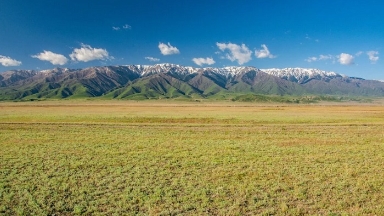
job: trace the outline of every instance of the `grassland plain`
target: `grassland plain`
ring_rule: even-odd
[[[384,106],[377,104],[336,104],[300,105],[237,103],[205,103],[90,101],[0,103],[0,215],[71,215],[75,214],[94,215],[246,215],[286,214],[291,215],[315,214],[328,215],[384,215]]]

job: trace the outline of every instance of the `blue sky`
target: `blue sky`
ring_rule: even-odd
[[[56,67],[81,68],[92,66],[142,64],[171,63],[194,67],[253,66],[260,68],[279,68],[292,67],[315,68],[370,79],[384,80],[384,66],[382,57],[384,42],[384,2],[372,0],[359,1],[331,0],[314,0],[310,1],[298,0],[184,0],[99,0],[95,1],[81,0],[35,0],[31,1],[19,0],[2,0],[0,4],[0,72],[15,69],[48,69]]]

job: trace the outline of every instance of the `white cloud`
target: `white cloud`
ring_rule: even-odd
[[[145,59],[151,61],[152,62],[156,62],[160,61],[160,59],[152,57],[145,57]]]
[[[45,61],[49,61],[51,64],[56,65],[63,65],[67,63],[68,59],[63,55],[54,53],[50,51],[47,51],[43,50],[45,51],[36,55],[32,55],[31,57],[41,59],[39,60]]]
[[[359,56],[363,54],[363,51],[360,51],[356,53],[355,56]]]
[[[341,53],[338,57],[338,62],[343,65],[353,65],[354,63],[354,57],[352,55],[345,53]]]
[[[88,45],[83,44],[82,43],[81,48],[75,48],[71,54],[69,55],[72,60],[75,61],[79,61],[86,62],[94,60],[102,60],[113,59],[113,57],[110,57],[108,52],[106,49],[96,48],[92,48],[92,47]]]
[[[264,49],[259,50],[255,50],[255,56],[258,58],[275,58],[275,56],[271,54],[270,53],[269,49],[268,48],[265,44],[263,44],[260,46]]]
[[[171,45],[169,42],[168,45],[160,42],[158,46],[158,47],[163,55],[167,55],[178,54],[180,53],[178,49],[178,48],[171,46]]]
[[[319,58],[319,60],[326,60],[333,59],[333,56],[331,55],[320,55]]]
[[[379,55],[379,52],[377,51],[368,51],[367,54],[369,57],[369,59],[373,65],[374,64],[379,60],[379,57],[376,55]]]
[[[316,57],[309,57],[304,61],[311,62],[318,61],[318,58]]]
[[[319,55],[319,57],[309,57],[306,59],[305,60],[305,61],[310,62],[312,62],[324,60],[330,60],[335,58],[331,55],[321,55],[323,54]]]
[[[200,66],[202,66],[204,64],[211,65],[215,63],[216,62],[212,59],[214,58],[193,58],[192,61],[196,64]]]
[[[117,26],[116,28],[116,26],[112,26],[112,29],[116,31],[118,31],[122,29],[128,30],[132,28],[130,25],[126,24],[121,27]]]
[[[9,66],[19,66],[23,63],[20,61],[18,61],[9,57],[0,55],[0,64],[6,67]]]
[[[221,43],[216,43],[216,44],[221,51],[225,51],[227,48],[229,51],[230,52],[226,54],[226,58],[232,61],[236,61],[241,65],[251,60],[252,51],[250,51],[248,47],[244,44],[243,44],[240,46],[236,44],[228,43],[229,44]]]

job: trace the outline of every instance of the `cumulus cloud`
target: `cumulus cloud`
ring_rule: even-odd
[[[120,27],[114,27],[113,25],[112,29],[116,31],[120,30]]]
[[[200,66],[202,66],[204,64],[211,65],[215,63],[216,62],[212,59],[214,58],[193,58],[192,61],[196,64]]]
[[[160,59],[152,57],[145,57],[145,59],[151,61],[152,62],[156,62],[160,61]]]
[[[45,51],[36,55],[32,55],[31,57],[34,58],[36,58],[43,61],[49,61],[51,64],[56,65],[63,65],[67,63],[68,59],[63,55],[54,53],[50,51],[47,51],[43,50]]]
[[[228,43],[229,44],[223,43],[216,43],[217,47],[222,51],[229,50],[229,53],[226,54],[226,58],[233,62],[234,61],[236,61],[241,65],[248,62],[252,59],[251,57],[252,53],[249,49],[245,44],[243,44],[240,46],[236,44]]]
[[[263,44],[260,46],[264,49],[259,50],[255,50],[255,56],[258,58],[275,58],[275,56],[271,54],[270,53],[269,49],[268,48],[265,44]]]
[[[69,55],[72,60],[75,61],[79,61],[86,62],[94,60],[105,60],[113,58],[114,57],[111,57],[106,49],[96,48],[92,48],[92,47],[88,45],[83,44],[82,43],[81,48],[75,48],[71,54]]]
[[[354,63],[354,57],[352,55],[345,53],[341,53],[338,57],[338,62],[343,65],[353,65]]]
[[[377,51],[368,51],[367,54],[369,58],[369,59],[373,65],[374,64],[379,60],[379,57],[376,55],[379,55],[379,52]]]
[[[173,47],[169,42],[168,45],[160,42],[158,46],[158,47],[163,55],[167,55],[178,54],[180,53],[177,47]]]
[[[6,67],[11,66],[19,66],[23,63],[20,61],[18,61],[7,56],[0,55],[0,64]]]

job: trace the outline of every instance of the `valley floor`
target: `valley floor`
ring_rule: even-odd
[[[184,103],[180,102],[88,101],[44,101],[40,102],[17,102],[0,103],[0,215],[25,215],[116,214],[120,215],[151,214],[221,215],[266,214],[323,214],[384,215],[384,107],[381,103],[371,104],[328,104],[306,105],[196,102]]]

